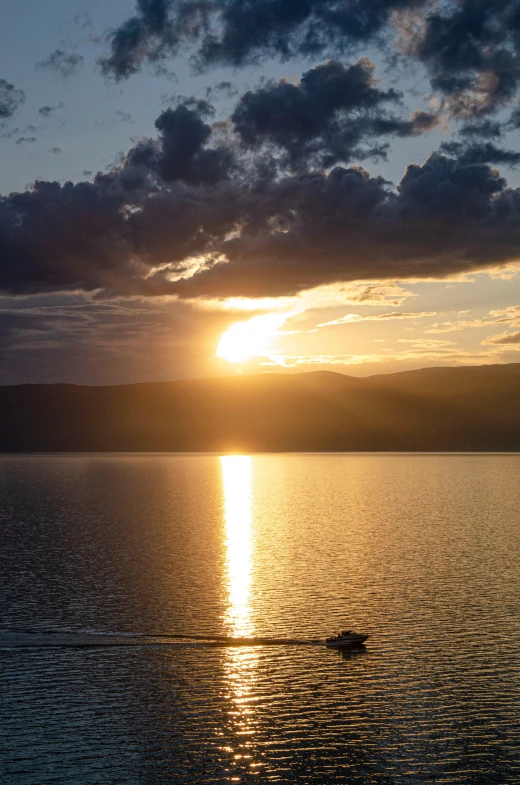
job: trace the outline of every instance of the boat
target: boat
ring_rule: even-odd
[[[326,646],[334,648],[341,648],[357,646],[363,644],[368,639],[369,635],[354,632],[350,630],[343,630],[335,636],[326,639]]]

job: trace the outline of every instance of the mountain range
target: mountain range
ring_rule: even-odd
[[[0,452],[92,451],[197,451],[220,452],[338,451],[520,451],[520,363],[477,367],[433,368],[360,378],[330,372],[284,373],[111,386],[81,386],[64,384],[0,386]]]

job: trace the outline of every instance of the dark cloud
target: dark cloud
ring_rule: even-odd
[[[145,62],[157,64],[165,55],[174,51],[183,35],[188,36],[196,32],[189,24],[184,28],[181,23],[183,14],[180,5],[195,6],[195,3],[174,3],[170,0],[137,0],[136,15],[126,21],[110,35],[111,52],[109,56],[101,60],[101,67],[105,75],[112,76],[118,80],[126,78],[139,70]],[[193,24],[195,15],[191,10],[187,15]]]
[[[31,144],[37,141],[36,137],[20,137],[16,140],[15,144],[19,145],[26,144]]]
[[[106,175],[98,174],[93,182],[64,183],[37,181],[31,190],[0,199],[0,256],[3,262],[0,278],[0,288],[15,293],[43,292],[74,288],[90,291],[100,288],[110,292],[141,293],[147,290],[154,294],[169,290],[161,275],[144,282],[151,267],[163,253],[168,261],[182,263],[188,254],[201,250],[231,222],[224,218],[226,199],[217,195],[216,184],[227,177],[233,158],[228,148],[207,148],[206,143],[211,135],[211,129],[202,118],[210,109],[203,103],[193,108],[182,106],[162,112],[156,123],[160,138],[137,143],[119,167]],[[161,247],[166,235],[170,246]]]
[[[373,140],[381,136],[409,136],[421,133],[435,126],[437,119],[435,115],[423,112],[415,114],[409,119],[392,116],[386,111],[386,105],[399,103],[401,96],[395,89],[383,90],[377,87],[374,64],[367,58],[362,58],[354,65],[347,67],[333,59],[304,73],[298,85],[283,80],[269,83],[257,90],[247,92],[240,100],[231,118],[235,131],[246,145],[257,147],[265,142],[285,151],[291,166],[295,167],[304,162],[306,167],[315,165],[329,167],[339,161],[345,162],[384,153],[384,148],[374,149]]]
[[[370,279],[444,276],[517,260],[520,238],[519,223],[520,191],[508,189],[498,172],[487,165],[462,165],[455,159],[434,153],[423,166],[410,165],[396,192],[380,178],[372,178],[364,170],[337,168],[327,175],[318,173],[285,179],[272,185],[258,210],[264,210],[263,221],[243,227],[240,236],[230,238],[220,245],[219,252],[229,261],[215,264],[175,286],[185,295],[241,295],[250,296],[292,294],[324,283]]]
[[[50,303],[35,305],[31,303],[31,298],[19,300],[15,298],[4,298],[0,310],[0,332],[4,345],[19,349],[21,344],[40,342],[44,336],[46,340],[63,339],[68,336],[76,340],[81,337],[88,339],[100,326],[106,328],[146,322],[148,327],[153,321],[156,327],[160,328],[163,314],[151,306],[147,308],[140,308],[138,303],[95,302],[76,297],[74,302],[67,303],[58,297]]]
[[[49,153],[50,152],[56,155],[58,155],[62,153],[62,149],[59,147],[56,146],[51,148],[50,149]]]
[[[209,21],[214,23],[209,31],[204,30],[199,53],[199,61],[205,63],[219,63],[236,66],[241,66],[269,56],[275,56],[285,59],[295,56],[315,56],[341,53],[357,45],[369,42],[387,26],[394,11],[420,7],[424,0],[336,0],[257,0],[229,0],[223,3],[214,3],[211,9],[214,18]]]
[[[498,139],[501,138],[504,131],[504,127],[502,123],[488,119],[466,123],[462,126],[459,132],[463,138]]]
[[[36,182],[30,190],[0,198],[0,289],[13,294],[75,290],[146,296],[173,294],[183,297],[288,295],[326,283],[361,280],[437,277],[490,267],[517,260],[520,248],[520,191],[510,188],[490,163],[490,149],[480,158],[466,146],[452,148],[450,157],[436,152],[422,165],[410,164],[397,188],[357,167],[290,173],[288,169],[263,165],[263,152],[256,161],[255,137],[238,145],[231,128],[227,135],[210,124],[211,108],[205,101],[191,100],[163,112],[156,121],[157,138],[138,141],[116,167],[86,183]],[[374,117],[373,122],[389,123],[391,119]]]
[[[238,88],[228,81],[221,81],[215,85],[207,88],[206,91],[206,98],[209,102],[218,98],[232,98],[237,96],[239,92]]]
[[[212,128],[205,120],[212,112],[212,108],[204,101],[192,101],[178,105],[175,109],[169,108],[162,112],[155,122],[155,126],[159,133],[159,139],[155,141],[147,140],[134,147],[127,157],[122,177],[133,178],[147,177],[152,173],[166,182],[180,180],[194,185],[214,183],[227,178],[234,165],[234,157],[232,152],[227,146],[208,147],[207,143],[212,135]]]
[[[65,105],[61,102],[57,105],[53,106],[49,105],[45,105],[39,108],[38,112],[42,116],[46,118],[50,117],[54,112],[60,109]]]
[[[16,347],[19,342],[28,339],[29,333],[41,339],[41,335],[54,331],[61,323],[70,327],[71,313],[61,313],[59,309],[44,311],[36,309],[23,309],[15,308],[0,310],[0,345],[4,347],[11,346]]]
[[[139,70],[146,63],[154,63],[177,52],[181,45],[190,43],[196,46],[199,67],[207,67],[214,63],[241,66],[271,56],[286,59],[292,56],[307,56],[334,55],[371,40],[386,28],[394,11],[417,8],[426,4],[426,0],[175,0],[138,0],[135,15],[110,34],[110,54],[100,62],[104,73],[118,79],[126,78]]]
[[[506,125],[506,130],[516,130],[520,128],[520,108],[518,108],[513,111]]]
[[[215,337],[229,326],[235,318],[247,318],[251,314],[218,312],[197,309],[188,303],[172,300],[151,302],[140,298],[107,301],[70,294],[61,294],[22,298],[0,297],[0,375],[3,383],[62,381],[89,384],[119,383],[123,381],[168,380],[172,377],[214,375],[217,369],[210,367]]]
[[[45,59],[37,64],[37,67],[50,70],[56,73],[65,79],[71,76],[75,73],[82,67],[84,60],[83,56],[76,53],[66,52],[60,49],[57,49]]]
[[[62,185],[50,182],[37,182],[30,191],[11,195],[0,200],[0,256],[2,260],[1,289],[15,293],[43,292],[71,288],[83,289],[87,291],[102,287],[111,288],[110,279],[115,283],[122,275],[132,277],[132,264],[128,256],[130,247],[126,239],[125,223],[121,211],[124,201],[116,194],[112,194],[108,185],[101,181],[96,184],[84,183]]]
[[[449,155],[457,156],[461,165],[467,165],[488,163],[498,165],[517,166],[520,162],[520,153],[513,150],[506,149],[496,146],[493,142],[479,141],[471,143],[462,143],[453,141],[441,143],[441,150]]]
[[[23,90],[18,89],[11,83],[4,79],[0,78],[0,118],[5,119],[11,117],[21,106],[25,100],[25,94]]]
[[[516,94],[520,80],[520,9],[517,0],[460,0],[439,6],[437,10],[426,14],[421,25],[412,32],[409,42],[409,52],[426,66],[430,76],[433,89],[445,97],[447,106],[456,117],[478,117],[492,112],[508,103]]]
[[[399,42],[396,54],[423,64],[429,77],[433,91],[442,98],[445,110],[458,118],[481,118],[507,105],[516,96],[520,82],[520,7],[517,0],[449,0],[441,3],[422,0],[138,0],[135,15],[110,34],[110,54],[101,61],[104,73],[121,80],[138,71],[146,63],[156,64],[178,52],[180,47],[189,45],[199,70],[218,64],[239,67],[273,57],[284,60],[294,57],[333,57],[353,51],[361,45]],[[490,127],[480,129],[489,133]]]

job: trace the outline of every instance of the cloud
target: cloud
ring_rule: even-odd
[[[423,165],[410,164],[397,188],[361,168],[338,166],[328,173],[320,170],[291,174],[277,166],[265,168],[263,154],[237,141],[232,129],[226,134],[210,123],[212,108],[204,101],[189,100],[161,113],[156,122],[157,138],[139,140],[114,168],[85,183],[37,181],[30,190],[0,198],[0,256],[4,261],[0,275],[0,289],[15,294],[73,289],[124,294],[175,295],[183,298],[266,297],[291,296],[326,285],[366,281],[368,298],[375,283],[410,278],[441,278],[495,267],[518,259],[520,244],[520,191],[509,188],[497,170],[486,164],[471,164],[434,152]]]
[[[488,351],[466,351],[458,348],[456,344],[448,342],[444,345],[432,343],[431,345],[418,343],[398,352],[387,351],[382,353],[382,361],[387,362],[407,362],[411,361],[423,364],[429,362],[439,363],[443,365],[459,365],[495,363],[501,361],[500,353],[496,350]]]
[[[208,147],[207,143],[212,135],[212,128],[204,119],[211,115],[212,109],[205,101],[189,101],[176,107],[167,109],[160,114],[154,125],[160,134],[157,141],[147,140],[137,144],[129,153],[121,174],[122,178],[145,178],[151,175],[158,177],[165,182],[180,180],[193,185],[212,184],[227,178],[235,164],[232,150],[224,146]]]
[[[127,78],[141,69],[146,64],[154,65],[175,54],[186,44],[194,45],[199,69],[215,64],[242,66],[272,56],[284,59],[300,55],[307,56],[334,55],[371,40],[387,26],[394,10],[425,5],[425,0],[345,0],[250,0],[228,0],[224,3],[212,0],[136,0],[136,14],[125,21],[109,35],[110,53],[100,61],[104,74],[119,80]]]
[[[509,333],[506,332],[492,336],[482,341],[483,344],[500,345],[520,345],[520,330],[519,332]]]
[[[25,101],[25,95],[24,91],[16,88],[13,84],[2,78],[0,78],[0,119],[5,119],[10,117],[18,111],[18,110]]]
[[[399,338],[397,343],[402,343],[411,344],[413,348],[426,349],[426,350],[435,349],[448,346],[453,346],[454,342],[450,340],[444,340],[425,338],[419,338],[407,339]]]
[[[416,296],[415,293],[405,289],[395,282],[389,281],[383,283],[379,282],[359,283],[355,283],[351,284],[347,287],[340,287],[338,294],[338,304],[347,303],[374,306],[390,306],[399,307],[408,299]],[[312,293],[314,301],[317,293],[321,290],[316,290]]]
[[[505,126],[506,130],[517,130],[520,126],[520,107],[514,110]]]
[[[55,147],[50,148],[49,152],[54,153],[52,154],[58,155],[62,153],[62,149],[60,147],[54,146]]]
[[[397,9],[418,7],[424,4],[421,0],[362,0],[350,0],[308,0],[302,3],[291,0],[255,0],[246,4],[238,0],[232,0],[224,4],[215,4],[211,7],[213,27],[202,37],[198,60],[207,63],[219,63],[241,67],[262,58],[275,56],[285,60],[293,56],[314,56],[322,54],[336,54],[372,40],[389,24],[393,12]]]
[[[495,349],[490,351],[481,350],[472,352],[461,350],[455,343],[448,341],[424,341],[419,339],[410,343],[410,347],[400,346],[396,349],[386,349],[382,348],[380,352],[373,354],[355,354],[331,355],[327,354],[305,355],[285,355],[281,353],[267,361],[259,364],[263,366],[281,366],[287,368],[301,368],[307,366],[350,366],[378,364],[384,363],[384,365],[413,363],[416,367],[420,367],[427,362],[433,362],[437,365],[448,366],[466,365],[475,363],[484,364],[502,362],[501,353]],[[404,339],[400,339],[399,344],[408,343]]]
[[[116,110],[115,113],[116,117],[122,122],[127,122],[132,123],[134,122],[131,113],[123,111],[124,110]]]
[[[218,250],[227,261],[208,265],[190,279],[177,282],[176,287],[182,294],[262,296],[289,294],[330,282],[391,278],[442,277],[498,265],[518,258],[520,235],[517,222],[520,205],[520,192],[509,188],[496,170],[486,165],[459,165],[458,160],[435,153],[422,165],[410,164],[396,191],[383,181],[358,168],[337,168],[327,174],[319,173],[282,179],[272,184],[259,195],[251,209],[255,219],[242,223],[240,234],[220,243]]]
[[[228,150],[206,149],[204,143],[211,131],[197,111],[179,107],[162,113],[157,122],[160,135],[158,140],[139,143],[132,150],[122,166],[106,175],[98,175],[93,182],[64,183],[37,181],[31,190],[0,199],[0,254],[5,261],[0,274],[0,288],[14,293],[81,289],[88,292],[98,289],[121,293],[165,293],[172,288],[168,280],[159,270],[154,277],[154,267],[164,254],[167,263],[180,263],[227,228],[228,219],[222,220],[226,210],[225,201],[211,186],[225,176],[229,158]],[[195,186],[207,184],[208,192]]]
[[[399,103],[402,95],[394,89],[382,90],[377,86],[374,63],[364,56],[354,65],[346,66],[336,60],[330,60],[304,73],[297,85],[283,80],[270,82],[255,91],[249,91],[241,97],[231,117],[234,129],[244,143],[255,148],[266,143],[284,151],[291,166],[296,167],[304,162],[306,167],[314,165],[329,167],[340,161],[346,162],[367,157],[385,157],[386,148],[380,145],[373,148],[373,140],[385,136],[397,136],[402,137],[418,135],[435,127],[440,120],[435,113],[415,112],[409,119],[389,114],[385,105]]]
[[[206,89],[206,99],[209,101],[219,98],[225,98],[229,99],[237,96],[239,92],[238,88],[230,82],[225,80],[220,82],[215,85],[211,86]]]
[[[464,138],[497,139],[501,138],[503,134],[504,128],[503,124],[497,121],[493,121],[489,119],[484,119],[465,123],[460,129],[459,133]]]
[[[261,361],[258,365],[269,367],[297,368],[303,366],[313,366],[317,365],[338,366],[360,365],[370,363],[380,363],[384,361],[380,355],[374,354],[354,354],[332,355],[325,354],[319,355],[286,355],[281,353],[273,356],[270,360]]]
[[[225,0],[137,0],[136,13],[109,34],[109,53],[100,61],[103,73],[118,80],[127,78],[149,63],[154,67],[188,47],[199,71],[221,65],[242,67],[273,58],[285,61],[292,58],[338,57],[370,44],[385,47],[398,58],[414,65],[419,64],[425,69],[433,92],[441,100],[443,109],[455,117],[473,123],[507,106],[516,96],[520,82],[520,16],[517,0],[448,0],[442,3],[429,0]],[[481,125],[480,131],[489,138],[496,136],[492,126]]]
[[[39,108],[38,113],[46,118],[50,117],[54,112],[60,109],[65,105],[61,102],[57,105],[53,106],[49,105],[45,105]]]
[[[8,127],[7,123],[0,123],[0,129],[3,133],[0,133],[0,139],[7,139],[12,138],[20,133],[20,128],[16,127],[8,131],[6,130]]]
[[[346,285],[342,284],[338,285],[334,284],[321,286],[301,292],[297,296],[258,298],[247,298],[239,297],[195,299],[191,301],[198,308],[213,310],[238,311],[245,313],[257,311],[265,313],[279,311],[301,314],[306,313],[310,319],[325,309],[329,310],[353,304],[365,307],[400,307],[406,300],[418,296],[393,281],[387,282],[356,282]]]
[[[424,331],[425,333],[434,334],[449,333],[469,329],[487,327],[494,322],[480,319],[475,319],[473,320],[468,320],[450,321],[439,323],[435,323],[426,327]]]
[[[520,306],[511,306],[503,309],[496,309],[491,311],[483,318],[469,319],[463,320],[434,323],[425,328],[424,332],[432,334],[448,333],[462,330],[480,328],[485,328],[502,323],[508,323],[514,326],[520,323]]]
[[[408,43],[408,53],[425,65],[429,74],[433,90],[443,96],[447,107],[456,117],[481,117],[499,109],[512,100],[518,88],[520,77],[519,57],[520,51],[520,14],[515,0],[480,0],[476,2],[463,1],[440,5],[426,13],[419,24],[410,33]]]
[[[516,324],[520,324],[520,308],[519,304],[514,306],[510,306],[502,309],[495,309],[490,311],[488,315],[489,319],[493,320],[493,323],[508,322],[516,326]]]
[[[73,20],[76,25],[82,29],[85,30],[93,27],[93,21],[91,17],[88,12],[81,11],[76,13]]]
[[[177,21],[181,19],[181,8],[173,19],[174,4],[169,0],[137,0],[137,14],[124,22],[110,36],[110,55],[102,59],[100,63],[103,73],[112,76],[117,80],[124,79],[139,71],[144,63],[156,63],[167,54],[174,51],[182,35],[189,35],[189,27],[177,27]],[[194,21],[196,16],[195,3],[181,3],[176,6],[186,6],[187,16]],[[194,6],[193,13],[189,7]]]
[[[45,59],[37,64],[37,68],[50,70],[61,76],[64,79],[68,78],[78,71],[83,66],[84,60],[83,56],[76,53],[66,52],[58,48]]]
[[[515,151],[498,147],[494,143],[487,141],[468,143],[463,143],[452,141],[441,143],[441,150],[449,155],[457,156],[461,165],[467,164],[469,165],[487,163],[499,165],[506,165],[514,167],[520,164],[520,153]]]
[[[15,127],[0,134],[0,138],[7,139],[11,139],[17,136],[16,144],[21,144],[27,142],[31,142],[36,141],[36,138],[32,136],[25,136],[28,134],[35,134],[40,128],[33,125],[28,125],[23,128]],[[6,123],[0,124],[0,129],[8,128]]]
[[[218,371],[212,362],[217,336],[242,314],[228,314],[196,309],[193,305],[166,298],[150,302],[143,298],[132,298],[103,301],[95,297],[87,298],[76,293],[56,295],[42,295],[19,298],[0,297],[0,374],[4,383],[63,381],[88,384],[101,384],[215,375]]]
[[[391,313],[359,315],[361,314],[348,314],[340,318],[316,325],[319,327],[323,327],[354,323],[362,321],[371,321],[409,319],[418,319],[437,315],[437,312],[389,312]]]

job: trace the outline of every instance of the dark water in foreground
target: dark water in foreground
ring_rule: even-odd
[[[257,782],[305,783],[496,784],[520,783],[520,456],[449,456],[303,455],[239,457],[191,456],[89,456],[0,457],[0,782],[18,785],[77,783],[131,784]],[[346,658],[317,645],[214,647],[174,638],[171,645],[49,647],[51,630],[67,633],[70,643],[127,641],[123,633],[172,632],[318,639],[346,625],[371,634],[365,650]]]

